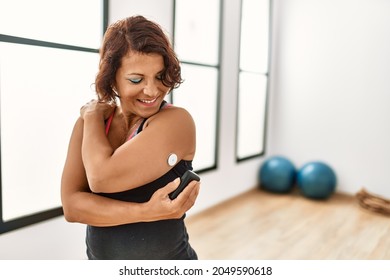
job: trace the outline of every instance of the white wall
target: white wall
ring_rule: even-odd
[[[274,0],[274,33],[271,81],[270,128],[268,153],[286,155],[299,167],[307,161],[320,160],[327,162],[335,169],[339,180],[338,191],[355,194],[363,185],[367,190],[390,197],[390,112],[389,108],[390,100],[390,2],[385,0]]]

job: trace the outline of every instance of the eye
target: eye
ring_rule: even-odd
[[[142,78],[131,78],[127,79],[132,83],[135,84],[139,84],[142,80]]]
[[[162,81],[163,77],[162,78],[162,74],[158,74],[156,77],[157,80]]]

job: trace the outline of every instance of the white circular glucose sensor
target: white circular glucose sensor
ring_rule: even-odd
[[[168,160],[168,165],[170,166],[174,166],[176,164],[177,160],[177,155],[173,153],[171,153],[170,155],[169,153]]]

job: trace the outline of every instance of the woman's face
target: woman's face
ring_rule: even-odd
[[[120,101],[123,113],[126,115],[130,115],[134,114],[141,117],[146,118],[158,112],[160,106],[169,90],[161,81],[161,74],[164,69],[164,64],[162,55],[153,53],[149,54],[145,54],[136,52],[130,52],[128,55],[122,58],[121,65],[116,74],[116,80],[115,89],[120,97]]]

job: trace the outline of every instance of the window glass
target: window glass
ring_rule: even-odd
[[[173,35],[173,4],[174,0],[141,0],[143,1],[135,0],[109,0],[109,15],[110,23],[114,23],[118,20],[131,16],[138,15],[142,15],[148,19],[153,21],[160,25],[167,34],[172,41]]]
[[[1,181],[3,220],[5,221],[60,206],[60,180],[70,135],[74,124],[79,113],[80,106],[96,96],[93,89],[94,78],[98,68],[98,54],[76,51],[0,42],[0,68],[1,128]]]
[[[261,155],[264,153],[265,145],[264,141],[265,137],[266,108],[268,76],[269,44],[270,0],[242,0],[241,14],[240,51],[239,88],[238,93],[237,118],[236,156],[238,161]]]
[[[249,73],[241,72],[239,79],[239,84],[238,117],[238,143],[237,156],[240,158],[245,158],[254,155],[263,153],[264,139],[264,130],[266,103],[266,90],[267,80],[265,76],[260,74]]]
[[[175,39],[175,49],[181,61],[192,62],[199,64],[216,65],[219,63],[219,28],[220,0],[199,0],[195,1],[181,0],[176,0]]]
[[[194,169],[199,172],[203,170],[216,168],[218,123],[219,69],[219,53],[221,0],[201,0],[197,1],[175,0],[174,43],[175,50],[181,63],[184,83],[172,93],[174,105],[182,106],[188,110],[194,118],[197,129],[197,142],[196,155],[194,161]]]
[[[185,80],[178,89],[174,90],[173,101],[175,105],[183,107],[187,109],[193,117],[196,125],[197,137],[197,146],[196,155],[193,164],[195,170],[200,170],[215,166],[216,136],[217,103],[218,83],[218,70],[211,67],[206,67],[184,64],[182,67],[182,75]]]
[[[243,0],[242,3],[241,36],[240,45],[241,52],[240,53],[240,69],[244,71],[248,71],[262,73],[268,72],[268,51],[269,29],[269,0]]]
[[[44,41],[97,49],[100,45],[102,36],[103,20],[103,8],[102,1],[90,0],[84,0],[80,1],[76,0],[57,1],[49,0],[13,0],[11,1],[0,1],[0,34],[8,35],[43,41]]]

